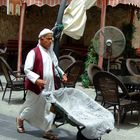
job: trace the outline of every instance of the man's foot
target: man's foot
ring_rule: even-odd
[[[59,140],[57,136],[54,135],[52,131],[50,131],[46,132],[43,136],[43,138],[45,138],[51,140]]]
[[[16,118],[16,123],[17,131],[20,133],[25,133],[24,127],[23,124],[23,120],[19,119],[21,118]]]

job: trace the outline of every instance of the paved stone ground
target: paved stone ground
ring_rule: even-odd
[[[26,132],[25,134],[21,134],[17,133],[16,128],[15,118],[17,115],[23,103],[22,97],[23,99],[23,93],[21,92],[13,92],[12,97],[10,104],[7,103],[9,95],[9,93],[7,92],[3,101],[1,99],[3,92],[0,86],[0,140],[43,140],[42,136],[43,132],[25,123]],[[134,113],[136,114],[132,117],[131,118],[129,113],[124,123],[119,126],[119,128],[116,127],[113,131],[108,134],[106,134],[102,136],[102,140],[140,140],[140,124],[138,127],[137,122],[137,113]],[[71,124],[67,124],[62,126],[57,129],[53,129],[54,133],[56,133],[58,136],[60,140],[76,140],[77,128],[70,125]],[[95,98],[95,94],[94,89],[90,88],[86,89],[81,86],[81,83],[76,84],[76,88],[78,88],[82,90],[86,93],[92,98]],[[3,85],[5,85],[5,81],[2,75],[0,77],[2,81]]]

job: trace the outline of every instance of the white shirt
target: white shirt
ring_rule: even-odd
[[[55,74],[58,75],[58,73],[56,69],[56,67],[59,71],[59,72],[63,74],[64,72],[58,67],[58,63],[55,55],[53,51],[49,51],[45,49],[40,45],[38,45],[43,59],[42,58],[43,62],[43,80],[47,81],[46,82],[46,84],[44,88],[44,91],[50,91],[55,89],[54,80],[53,72],[52,67],[52,63],[54,63],[55,67]],[[34,50],[31,50],[28,54],[26,58],[24,69],[24,71],[28,79],[33,83],[37,82],[36,81],[40,76],[34,72],[32,71],[34,66],[35,57],[35,53]],[[51,48],[50,50],[52,50]],[[54,61],[55,59],[55,63]]]

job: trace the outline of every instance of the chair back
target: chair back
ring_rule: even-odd
[[[122,71],[121,66],[122,66],[121,62],[113,61],[111,61],[110,64],[109,72],[110,72],[116,75],[122,75]]]
[[[101,94],[103,97],[103,103],[107,104],[118,105],[120,104],[119,90],[121,89],[124,95],[125,94],[126,96],[130,96],[128,94],[128,92],[124,84],[113,74],[109,72],[104,71],[96,73],[94,77],[93,78],[93,82],[94,82],[98,85],[100,92],[101,90]]]
[[[130,58],[126,60],[126,65],[127,69],[130,74],[135,76],[140,75],[140,59],[132,59]]]
[[[98,72],[103,70],[97,65],[95,64],[89,64],[88,69],[87,67],[87,72],[89,79],[91,83],[92,85],[93,83],[93,76]]]
[[[70,49],[61,49],[60,52],[60,56],[65,55],[69,55],[76,59],[77,60],[83,60],[83,58],[77,51]]]
[[[71,65],[65,72],[67,74],[68,80],[65,84],[64,82],[64,86],[69,87],[75,87],[75,85],[79,78],[82,73],[83,73],[84,69],[84,65],[83,61],[77,61]]]
[[[61,67],[64,72],[67,70],[65,69],[69,69],[67,68],[76,61],[75,58],[71,57],[73,56],[67,55],[63,55],[59,57],[59,63],[60,69]]]
[[[12,80],[10,75],[13,75],[14,77],[14,74],[11,68],[4,58],[2,57],[0,57],[0,62],[3,73],[7,82],[8,83],[12,85]]]
[[[26,96],[26,93],[24,83],[25,76],[20,74],[21,73],[17,71],[13,71],[9,65],[3,57],[0,57],[0,64],[4,75],[7,82],[5,87],[4,92],[2,96],[2,101],[4,98],[5,94],[7,90],[7,88],[10,88],[10,91],[8,103],[10,103],[12,92],[13,91],[22,91],[24,92],[24,96],[23,98],[25,101]]]

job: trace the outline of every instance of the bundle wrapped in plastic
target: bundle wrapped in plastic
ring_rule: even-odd
[[[99,138],[104,134],[111,131],[114,127],[114,118],[112,113],[108,110],[103,107],[98,103],[95,101],[82,91],[78,89],[74,88],[60,88],[59,90],[53,91],[48,93],[48,91],[46,94],[47,100],[51,102],[56,104],[56,106],[64,112],[67,116],[69,120],[80,126],[84,126],[84,129],[81,130],[82,135],[88,139],[95,139]]]

